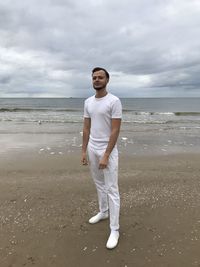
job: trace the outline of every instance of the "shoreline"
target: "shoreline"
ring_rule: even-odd
[[[75,130],[69,131],[53,132],[50,131],[46,132],[39,132],[37,127],[35,131],[29,132],[10,132],[8,133],[0,132],[0,144],[1,148],[0,153],[0,159],[12,157],[12,154],[16,154],[31,153],[37,154],[66,155],[80,153],[82,140],[82,132],[80,126]],[[186,132],[182,132],[180,136],[172,131],[164,132],[160,131],[154,132],[149,131],[137,132],[138,131],[132,132],[126,131],[122,127],[122,130],[118,140],[118,146],[119,154],[133,157],[144,156],[157,156],[183,154],[199,154],[200,150],[199,133]]]
[[[199,266],[200,262],[199,250],[200,242],[200,197],[199,193],[200,187],[199,177],[200,169],[199,162],[200,154],[186,153],[170,155],[138,156],[121,153],[119,167],[119,180],[121,200],[120,231],[120,239],[118,247],[112,251],[108,251],[105,246],[109,233],[109,220],[103,221],[96,225],[89,225],[88,220],[97,210],[96,192],[90,175],[89,168],[80,165],[80,151],[75,149],[74,153],[64,154],[39,153],[31,149],[26,151],[20,150],[0,158],[0,198],[1,204],[0,208],[1,230],[0,263],[1,267],[16,266],[14,267],[30,266],[34,264],[38,267],[50,266],[57,267],[101,266],[122,267],[128,266],[147,267],[178,267]]]

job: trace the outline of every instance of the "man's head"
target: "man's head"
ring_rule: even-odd
[[[107,84],[109,81],[109,74],[106,69],[99,67],[97,67],[92,70],[92,76],[93,86],[95,90],[99,90],[104,89],[106,88]]]

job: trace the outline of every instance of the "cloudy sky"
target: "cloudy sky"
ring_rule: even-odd
[[[91,82],[91,69],[96,66],[101,66],[107,68],[111,75],[109,90],[120,97],[200,97],[200,0],[78,0],[5,0],[0,0],[0,97],[87,97],[93,93]]]

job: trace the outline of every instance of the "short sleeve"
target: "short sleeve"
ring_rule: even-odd
[[[90,115],[88,111],[87,99],[84,103],[84,118],[90,118]]]
[[[112,105],[112,112],[111,117],[114,118],[122,118],[122,107],[120,99],[118,99],[114,101]]]

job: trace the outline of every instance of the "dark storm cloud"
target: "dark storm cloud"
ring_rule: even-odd
[[[103,66],[111,72],[111,80],[110,87],[115,94],[126,96],[189,96],[200,96],[199,85],[200,57],[200,39],[199,29],[200,19],[199,15],[200,9],[200,3],[196,0],[171,0],[167,1],[157,0],[130,0],[118,1],[95,0],[73,1],[61,0],[27,1],[23,0],[15,2],[8,0],[0,4],[0,77],[1,87],[0,96],[87,96],[91,94],[91,69],[95,66]]]

